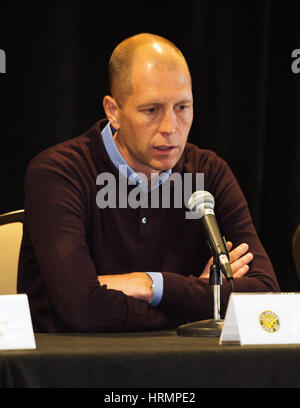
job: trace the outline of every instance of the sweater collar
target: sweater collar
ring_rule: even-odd
[[[112,125],[108,122],[101,132],[102,137],[105,149],[111,161],[114,165],[117,170],[121,173],[128,179],[129,179],[131,184],[139,184],[145,192],[148,191],[151,191],[167,180],[172,174],[172,169],[166,170],[160,173],[160,177],[158,177],[157,181],[152,185],[150,190],[148,188],[148,184],[143,177],[142,177],[132,169],[122,156],[114,140],[113,136],[116,130],[114,129]]]

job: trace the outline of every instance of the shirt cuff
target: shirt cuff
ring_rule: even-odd
[[[156,306],[160,303],[163,293],[163,277],[162,273],[158,272],[146,272],[151,278],[153,282],[154,286],[153,285],[154,292],[152,301],[148,304],[151,306]]]

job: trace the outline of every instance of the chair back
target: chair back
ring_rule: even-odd
[[[297,274],[299,283],[300,283],[300,225],[299,225],[294,233],[292,242],[293,256]]]
[[[13,294],[17,294],[17,278],[19,254],[23,231],[24,209],[0,215],[0,295]]]

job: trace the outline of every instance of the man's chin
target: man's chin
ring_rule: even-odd
[[[157,166],[154,168],[152,168],[152,173],[156,174],[161,173],[165,171],[167,171],[173,168],[175,166],[171,164],[170,165],[164,166]]]
[[[176,164],[178,162],[179,158],[175,160],[173,159],[166,160],[157,162],[158,161],[153,162],[151,167],[153,170],[153,172],[158,173],[172,169]]]

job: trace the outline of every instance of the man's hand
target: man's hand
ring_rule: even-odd
[[[235,248],[236,249],[231,250],[233,246],[231,242],[227,242],[227,245],[230,257],[230,261],[232,272],[234,278],[239,278],[243,276],[248,272],[249,268],[249,264],[253,259],[253,254],[248,252],[249,248],[247,244],[242,244]],[[210,272],[210,267],[214,259],[211,257],[204,269],[199,278],[209,278]]]
[[[138,299],[146,301],[150,303],[153,297],[154,291],[152,287],[152,280],[148,274],[143,272],[133,272],[133,273],[114,275],[104,275],[98,276],[98,280],[101,286],[106,285],[108,289],[112,289],[122,291],[125,295],[132,296]]]

